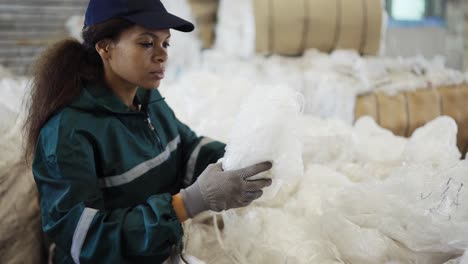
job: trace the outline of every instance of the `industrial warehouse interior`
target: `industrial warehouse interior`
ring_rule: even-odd
[[[468,0],[52,0],[0,0],[0,263],[11,264],[92,263],[247,264],[468,264],[468,29]]]

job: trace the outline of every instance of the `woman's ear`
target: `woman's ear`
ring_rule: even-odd
[[[98,41],[95,45],[95,48],[103,60],[107,60],[110,59],[110,49],[112,44],[111,40],[107,39],[106,39]]]

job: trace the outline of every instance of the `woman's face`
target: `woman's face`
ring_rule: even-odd
[[[111,75],[111,78],[117,78],[119,82],[125,85],[150,89],[159,87],[161,81],[164,77],[165,66],[168,59],[168,54],[167,50],[169,46],[170,33],[169,29],[159,30],[149,30],[139,26],[134,26],[122,32],[117,42],[112,42],[109,46],[106,70],[106,74]]]

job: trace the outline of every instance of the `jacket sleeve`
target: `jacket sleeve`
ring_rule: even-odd
[[[177,125],[182,145],[184,170],[183,183],[183,187],[189,186],[193,183],[209,164],[215,163],[224,156],[225,150],[225,144],[207,137],[198,136],[186,125],[176,118]]]
[[[36,149],[33,165],[33,174],[41,196],[41,213],[43,229],[63,252],[69,252],[75,263],[127,263],[126,259],[151,256],[162,261],[168,257],[173,246],[179,242],[183,233],[181,225],[171,205],[172,198],[170,194],[155,195],[148,198],[146,202],[131,208],[124,208],[112,210],[105,210],[103,196],[98,184],[96,169],[97,165],[92,144],[84,135],[73,134],[61,139],[41,132]]]

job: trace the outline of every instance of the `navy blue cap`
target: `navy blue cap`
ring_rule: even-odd
[[[191,23],[168,12],[163,5],[160,0],[90,0],[86,12],[84,26],[84,28],[101,23],[113,18],[122,18],[141,26],[150,29],[167,29],[171,28],[177,30],[185,32],[189,32],[194,30],[194,25]]]

